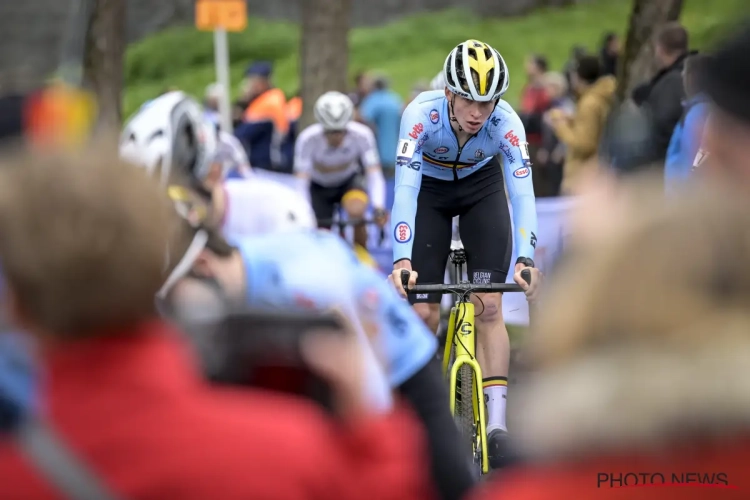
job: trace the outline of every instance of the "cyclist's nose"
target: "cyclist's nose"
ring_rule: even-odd
[[[472,118],[477,119],[481,118],[483,111],[483,110],[480,102],[474,101],[471,105],[469,109],[469,112]]]

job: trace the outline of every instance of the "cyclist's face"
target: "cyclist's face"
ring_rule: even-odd
[[[449,101],[453,103],[453,113],[456,119],[463,130],[471,134],[475,134],[479,131],[491,114],[495,106],[495,101],[483,102],[473,101],[453,94],[446,88],[446,96]]]
[[[337,148],[340,147],[347,132],[342,130],[343,131],[326,131],[325,136],[327,140],[328,145],[333,148]]]

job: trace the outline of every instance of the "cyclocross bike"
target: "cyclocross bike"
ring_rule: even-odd
[[[455,268],[456,284],[439,284],[417,285],[407,290],[409,271],[402,271],[401,277],[402,283],[408,294],[421,294],[430,293],[453,294],[456,299],[450,313],[443,360],[443,373],[448,379],[451,411],[462,434],[470,447],[474,465],[478,468],[480,474],[487,474],[489,470],[489,461],[487,449],[486,410],[481,383],[483,378],[481,368],[476,358],[475,315],[474,304],[469,300],[473,293],[516,292],[524,292],[520,285],[508,283],[473,284],[462,280],[464,267],[466,263],[466,254],[463,247],[451,250],[450,259]],[[531,283],[531,274],[529,270],[524,270],[521,275],[527,283]]]

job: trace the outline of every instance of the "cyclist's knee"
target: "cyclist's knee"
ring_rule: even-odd
[[[342,206],[347,213],[352,218],[363,218],[367,208],[368,198],[365,192],[357,190],[351,190],[345,194],[345,195],[342,199]]]
[[[418,303],[414,305],[414,310],[422,320],[432,331],[436,331],[440,320],[440,304]]]
[[[494,323],[502,321],[502,307],[501,294],[495,293],[491,294],[484,294],[474,297],[472,301],[475,303],[475,307],[477,312],[476,317],[477,322],[482,323]]]

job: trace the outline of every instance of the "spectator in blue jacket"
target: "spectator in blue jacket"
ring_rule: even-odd
[[[386,176],[392,176],[395,168],[395,156],[397,147],[403,104],[399,95],[389,88],[387,79],[382,76],[374,76],[371,83],[372,89],[361,102],[359,110],[362,119],[374,129],[376,135],[378,150],[381,160],[383,169]]]
[[[707,98],[702,92],[698,76],[701,64],[705,61],[705,56],[696,54],[686,59],[683,71],[683,82],[687,99],[683,102],[684,110],[681,118],[675,127],[667,152],[665,167],[665,185],[668,190],[678,182],[687,178],[690,174],[693,163],[701,142],[702,132],[709,106]]]

